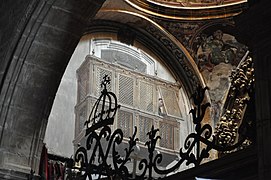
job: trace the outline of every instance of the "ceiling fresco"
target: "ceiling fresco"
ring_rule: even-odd
[[[168,5],[174,7],[174,6],[179,7],[177,6],[186,7],[203,7],[218,6],[222,6],[244,2],[244,0],[148,0],[148,1],[162,5]]]
[[[216,19],[230,17],[240,14],[243,10],[247,8],[247,0],[125,0],[129,5],[138,10],[153,16],[160,17],[167,19],[182,20],[195,20]]]

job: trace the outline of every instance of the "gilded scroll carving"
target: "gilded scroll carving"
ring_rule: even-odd
[[[253,88],[254,82],[255,81],[253,63],[252,59],[249,57],[242,61],[235,71],[234,70],[231,76],[231,84],[230,89],[227,96],[227,100],[225,104],[225,109],[216,128],[215,132],[217,137],[218,137],[218,141],[219,145],[225,146],[229,146],[237,142],[240,135],[240,127],[243,122],[243,117],[247,106],[247,102],[251,99],[251,92]],[[244,147],[252,143],[248,138],[243,144]],[[250,122],[247,123],[250,124]]]

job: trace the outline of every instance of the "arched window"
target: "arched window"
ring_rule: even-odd
[[[178,84],[167,69],[161,65],[158,61],[151,57],[143,51],[131,46],[126,45],[117,41],[105,39],[90,39],[90,49],[91,55],[87,55],[83,62],[77,70],[77,103],[75,107],[76,120],[75,143],[80,143],[84,133],[82,125],[87,119],[94,104],[101,92],[101,88],[100,84],[104,75],[108,75],[112,79],[108,89],[117,95],[118,101],[121,105],[121,109],[117,113],[113,127],[122,129],[126,138],[133,135],[134,126],[138,126],[138,131],[137,136],[143,145],[147,139],[146,133],[150,131],[152,124],[156,128],[160,128],[160,133],[161,139],[159,144],[161,149],[179,150],[181,138],[179,133],[181,128],[186,128],[181,124],[185,123],[184,114],[187,114],[187,110],[183,107],[188,103],[182,102],[185,96],[184,92],[180,90],[182,85]],[[82,113],[87,109],[88,113]],[[82,115],[86,116],[83,119]]]

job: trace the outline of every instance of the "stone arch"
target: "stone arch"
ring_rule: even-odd
[[[4,12],[11,16],[16,23],[9,25],[9,22],[5,22],[8,28],[1,26],[1,30],[13,32],[6,37],[1,37],[1,41],[5,46],[1,47],[1,76],[1,89],[0,112],[1,121],[0,128],[1,135],[0,138],[0,177],[6,179],[25,179],[25,175],[32,169],[38,172],[39,158],[48,116],[59,84],[67,64],[78,42],[89,19],[93,17],[102,5],[104,1],[74,0],[48,0],[34,1],[28,0],[23,7],[19,0],[11,4],[6,3]]]

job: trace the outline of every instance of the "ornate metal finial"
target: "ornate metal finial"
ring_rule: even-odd
[[[118,105],[116,95],[112,92],[108,92],[107,89],[107,85],[110,84],[110,78],[108,75],[104,75],[102,83],[101,81],[101,87],[103,87],[100,97],[98,98],[93,107],[88,119],[85,123],[86,127],[87,127],[86,134],[87,136],[90,132],[94,131],[99,128],[106,125],[112,125],[114,121],[114,117],[116,114],[118,108],[120,108],[120,105]],[[92,122],[92,123],[91,127],[89,124]]]
[[[110,84],[111,79],[110,78],[107,74],[103,77],[103,81],[101,83],[101,88],[102,86],[103,90],[106,90],[107,89],[107,85]]]

